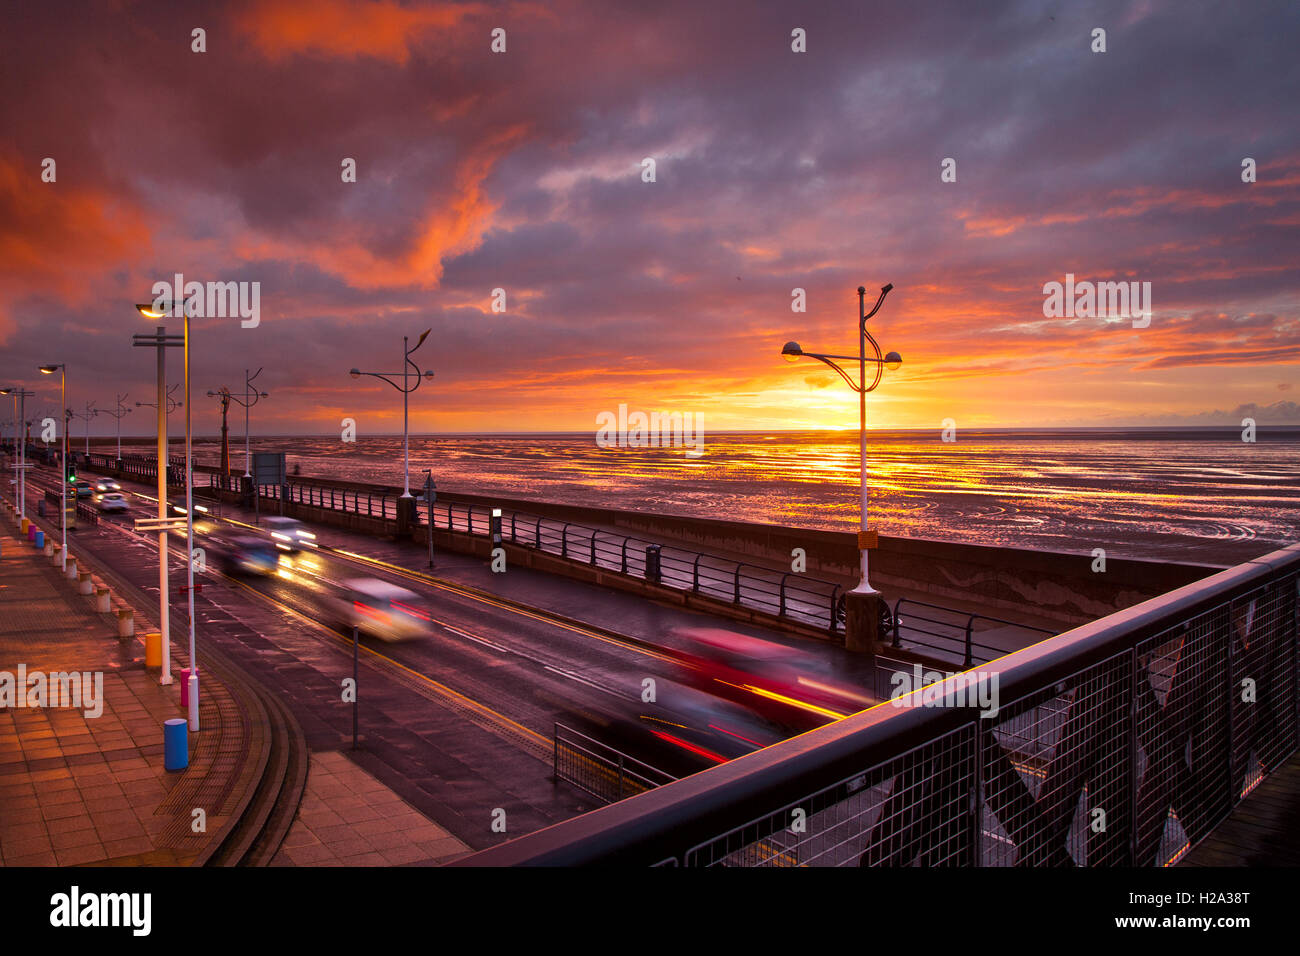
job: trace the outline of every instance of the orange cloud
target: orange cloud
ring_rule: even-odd
[[[251,36],[260,53],[267,59],[280,60],[296,54],[308,53],[337,57],[367,56],[403,65],[409,60],[411,46],[427,31],[448,29],[484,9],[479,4],[408,6],[389,0],[268,0],[247,9],[239,19],[239,27]]]
[[[0,316],[7,312],[13,299],[23,295],[40,293],[74,303],[86,302],[93,293],[87,279],[129,262],[150,245],[150,233],[143,212],[120,195],[61,181],[47,183],[40,180],[41,169],[29,158],[0,156],[0,287]]]
[[[445,258],[472,250],[480,241],[498,207],[486,194],[483,184],[497,162],[526,135],[526,126],[516,125],[504,129],[472,148],[456,169],[450,201],[440,196],[431,202],[413,247],[400,257],[380,257],[365,241],[336,238],[325,244],[314,239],[297,242],[247,238],[238,243],[237,253],[246,260],[277,259],[312,262],[325,272],[338,276],[356,289],[376,289],[394,286],[436,287],[441,280]]]

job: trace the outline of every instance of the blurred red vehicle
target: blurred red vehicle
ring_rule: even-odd
[[[683,683],[750,708],[766,718],[800,733],[867,708],[876,702],[862,690],[823,674],[824,664],[818,657],[800,649],[716,628],[684,628],[673,631],[680,644],[673,649]]]

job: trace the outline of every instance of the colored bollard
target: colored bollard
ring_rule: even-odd
[[[34,545],[36,549],[44,550],[45,544],[44,531],[36,530],[34,538]]]
[[[145,636],[145,668],[162,668],[162,636],[160,632],[147,632]]]
[[[186,769],[188,765],[188,729],[187,720],[180,718],[173,718],[165,721],[164,730],[164,766],[166,771],[177,771]]]
[[[184,668],[180,670],[181,680],[181,688],[180,703],[182,707],[188,709],[189,705],[189,677],[191,672],[189,668]]]
[[[29,541],[34,541],[37,530],[35,526],[28,523],[24,529],[24,533]]]
[[[31,520],[24,516],[21,520],[21,531],[22,535],[26,536],[31,525]]]

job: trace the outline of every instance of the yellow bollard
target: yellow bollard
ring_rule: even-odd
[[[147,632],[145,636],[145,668],[162,668],[162,636],[160,632]]]
[[[26,517],[21,518],[21,536],[26,537],[31,521]]]

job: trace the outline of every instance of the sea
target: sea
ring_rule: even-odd
[[[1079,553],[1104,548],[1108,555],[1228,564],[1300,541],[1300,427],[1260,427],[1250,442],[1239,429],[1185,428],[961,431],[949,442],[937,431],[870,431],[868,438],[869,523],[882,534]],[[738,432],[708,435],[699,458],[680,448],[601,448],[592,433],[419,435],[410,437],[410,485],[420,487],[430,469],[439,490],[631,510],[850,531],[859,523],[860,450],[856,431]],[[254,436],[252,451],[283,451],[300,474],[400,486],[403,479],[402,436],[361,436],[351,443],[334,436]],[[220,444],[210,437],[194,440],[196,462],[218,464]],[[231,433],[231,463],[242,470],[245,442]],[[152,453],[153,444],[128,440],[122,452]]]

